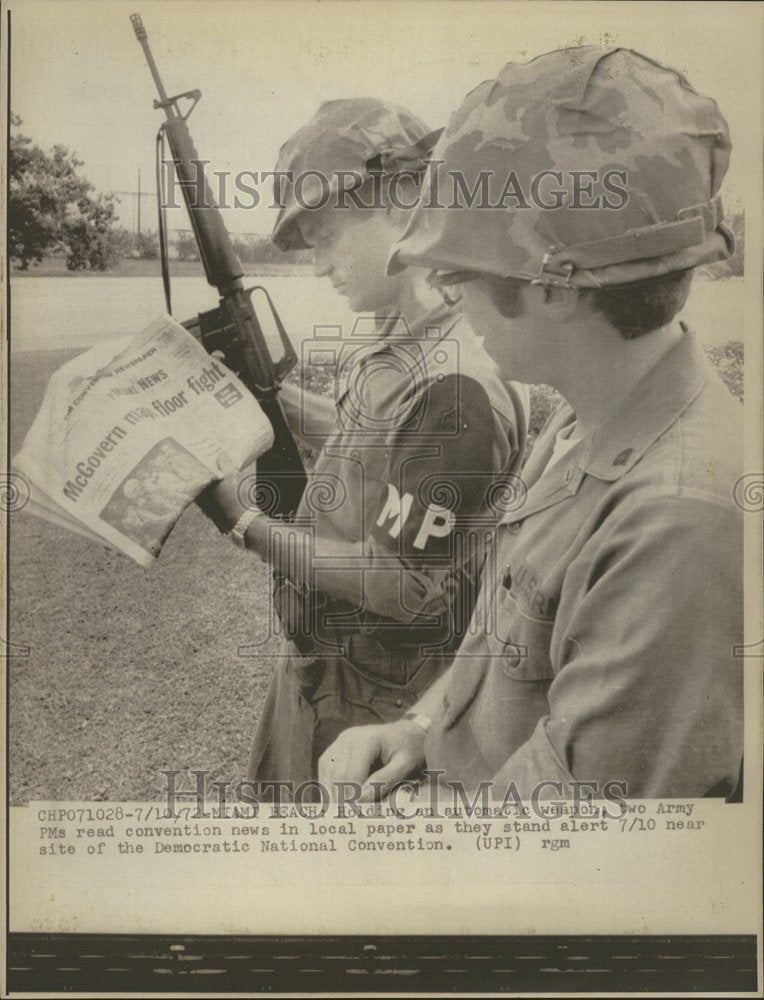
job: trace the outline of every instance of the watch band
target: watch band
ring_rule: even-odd
[[[254,519],[263,513],[260,508],[256,507],[248,509],[242,514],[228,534],[228,536],[235,545],[240,548],[246,548],[246,541],[245,536],[247,530]]]
[[[413,711],[409,711],[404,714],[403,718],[414,723],[426,733],[427,733],[432,724],[432,719],[425,715]]]

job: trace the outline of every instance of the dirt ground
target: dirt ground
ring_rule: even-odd
[[[10,678],[10,785],[12,805],[21,805],[31,800],[152,800],[163,796],[162,769],[207,769],[211,779],[237,780],[245,768],[252,734],[280,646],[271,626],[269,569],[249,554],[235,550],[193,506],[184,513],[154,567],[146,571],[119,554],[21,512],[11,515],[10,546],[11,581],[10,596],[12,655],[7,661]],[[19,446],[37,410],[49,375],[75,352],[15,353],[11,369],[12,454]],[[709,352],[733,392],[742,393],[742,344],[731,342]],[[531,431],[534,436],[554,403],[554,394],[547,387],[533,387]]]

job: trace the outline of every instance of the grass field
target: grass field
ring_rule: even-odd
[[[64,256],[54,257],[45,257],[37,266],[31,266],[25,270],[15,268],[11,271],[13,279],[28,277],[97,278],[110,277],[157,277],[161,275],[161,265],[159,259],[142,259],[122,258],[117,268],[105,271],[93,270],[68,270]],[[263,276],[306,272],[312,270],[311,263],[297,260],[287,260],[283,263],[272,262],[259,264],[244,264],[244,274]],[[191,277],[204,276],[203,264],[199,261],[170,259],[170,273],[172,277]]]
[[[33,799],[147,799],[160,795],[160,769],[202,767],[232,779],[245,764],[255,721],[275,659],[277,640],[266,641],[257,657],[236,655],[239,647],[267,638],[270,610],[268,569],[256,559],[234,549],[193,506],[182,517],[155,566],[147,572],[119,554],[20,512],[11,518],[11,640],[29,647],[28,655],[9,659],[11,689],[10,720],[11,741],[10,776],[14,804]],[[37,409],[49,374],[71,354],[31,353],[16,356],[12,369],[13,449],[18,446]]]
[[[10,786],[13,805],[36,800],[145,800],[162,796],[161,770],[205,768],[215,777],[236,780],[245,768],[252,733],[279,648],[278,638],[270,634],[270,575],[266,566],[250,555],[232,548],[193,505],[181,518],[156,565],[147,572],[120,555],[21,512],[11,516],[11,640],[29,650],[10,658]],[[11,370],[13,452],[17,449],[36,412],[50,374],[75,352],[17,352]],[[734,341],[707,349],[733,392],[742,393],[742,344]],[[532,433],[536,433],[555,400],[548,387],[533,387]],[[241,649],[258,642],[256,651]]]

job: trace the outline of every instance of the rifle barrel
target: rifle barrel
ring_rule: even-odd
[[[167,101],[167,94],[149,46],[147,31],[143,25],[142,20],[139,14],[135,13],[130,15],[130,19],[137,37],[143,49],[145,57],[151,72],[162,103]],[[165,110],[169,120],[172,116],[170,109],[166,105]]]
[[[160,98],[154,107],[162,107],[167,119],[164,130],[169,142],[181,190],[197,242],[208,283],[215,287],[222,296],[241,289],[243,271],[204,174],[204,168],[193,143],[186,122],[177,105],[177,99],[168,97],[148,43],[147,33],[139,14],[131,14],[130,19],[155,82]],[[201,96],[197,91],[180,97]]]

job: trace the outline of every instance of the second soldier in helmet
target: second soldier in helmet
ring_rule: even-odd
[[[697,93],[681,75],[632,50],[591,47],[550,52],[524,64],[513,63],[470,93],[452,117],[433,155],[428,184],[459,174],[472,189],[482,175],[494,181],[490,209],[438,210],[424,194],[391,258],[391,266],[434,267],[462,285],[464,315],[482,330],[488,351],[512,377],[555,386],[565,398],[535,442],[522,476],[528,489],[521,506],[501,520],[495,546],[497,572],[486,575],[474,622],[451,667],[415,707],[423,725],[405,721],[345,731],[321,759],[324,782],[374,780],[383,792],[424,764],[450,783],[488,789],[499,799],[607,797],[609,788],[630,797],[733,796],[738,781],[743,747],[743,667],[734,650],[743,635],[742,518],[733,494],[741,469],[741,409],[709,364],[694,333],[677,317],[687,300],[694,267],[730,256],[734,242],[723,220],[719,190],[731,155],[727,125],[714,101]],[[558,204],[500,202],[510,170],[526,192],[551,177],[564,196]],[[621,174],[628,198],[605,204],[604,177]]]

